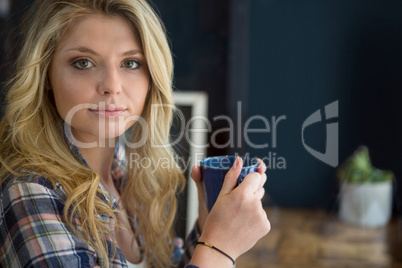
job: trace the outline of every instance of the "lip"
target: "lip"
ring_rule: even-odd
[[[103,105],[94,109],[89,109],[90,112],[98,116],[99,117],[109,118],[118,117],[123,115],[127,109],[123,107],[117,106],[119,105],[110,104],[108,105]]]

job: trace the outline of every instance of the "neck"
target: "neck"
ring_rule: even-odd
[[[115,146],[108,146],[106,141],[106,146],[90,148],[79,148],[81,153],[83,157],[87,162],[90,168],[100,175],[103,184],[108,184],[112,181],[110,174],[111,166],[112,166],[115,149]],[[109,144],[116,144],[116,142],[112,142],[114,143]]]

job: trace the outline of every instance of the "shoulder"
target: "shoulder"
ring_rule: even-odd
[[[47,196],[49,198],[64,200],[66,199],[66,194],[61,184],[57,182],[53,182],[49,179],[41,175],[34,172],[26,172],[20,176],[11,175],[7,177],[5,181],[1,184],[0,189],[0,194],[4,202],[4,197],[11,195],[16,198],[22,198],[26,199],[28,198],[43,197]]]
[[[32,173],[25,176],[12,177],[8,178],[1,186],[0,205],[0,267],[6,266],[9,267],[39,267],[41,263],[46,263],[53,267],[59,267],[60,263],[67,264],[72,267],[94,267],[97,255],[93,249],[84,241],[75,235],[63,219],[63,214],[65,206],[65,201],[61,185],[55,183],[41,175]]]
[[[13,233],[14,232],[19,233],[19,229],[23,226],[34,226],[38,227],[50,224],[52,225],[55,221],[59,221],[62,217],[65,205],[65,200],[64,196],[57,186],[53,185],[51,181],[40,175],[36,174],[30,174],[28,175],[9,178],[1,185],[0,200],[0,226],[2,230],[0,237],[0,242],[4,242],[2,239],[8,235],[2,231],[8,230],[7,232]]]

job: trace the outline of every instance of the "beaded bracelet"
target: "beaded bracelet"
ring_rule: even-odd
[[[199,244],[204,245],[213,249],[219,252],[229,258],[233,263],[234,266],[235,264],[235,263],[234,259],[227,254],[221,250],[212,245],[205,242],[201,242],[200,241],[196,242],[197,246]]]

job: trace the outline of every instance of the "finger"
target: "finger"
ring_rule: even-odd
[[[262,175],[261,173],[261,182],[259,186],[259,188],[265,187],[264,186],[267,180],[267,176],[264,172]]]
[[[197,224],[198,228],[199,231],[202,232],[208,212],[206,206],[204,191],[204,188],[202,180],[201,170],[199,166],[193,166],[192,169],[191,176],[195,183],[198,191],[199,209],[198,211],[199,217],[196,224]]]
[[[201,171],[199,166],[196,165],[192,167],[192,169],[191,176],[193,180],[197,183],[198,182],[202,182]]]
[[[221,195],[229,194],[237,185],[237,180],[241,172],[241,171],[243,164],[243,160],[239,157],[237,157],[233,166],[232,167],[227,173],[225,177],[224,181],[220,194]]]
[[[264,161],[259,158],[256,158],[257,162],[258,160],[257,172],[261,174],[265,173],[266,171],[266,166],[264,162]]]
[[[205,196],[204,195],[204,187],[202,181],[201,171],[199,166],[195,165],[197,166],[193,166],[192,169],[191,176],[195,183],[198,191],[198,195],[201,197]]]
[[[265,193],[265,189],[263,188],[259,188],[255,193],[256,197],[260,200],[262,200],[263,196],[264,198]]]
[[[254,173],[249,173],[244,179],[242,183],[238,186],[238,190],[241,191],[245,191],[247,195],[248,194],[252,195],[253,194],[259,189],[261,188],[260,186],[262,179],[262,175],[256,172],[252,172]]]

